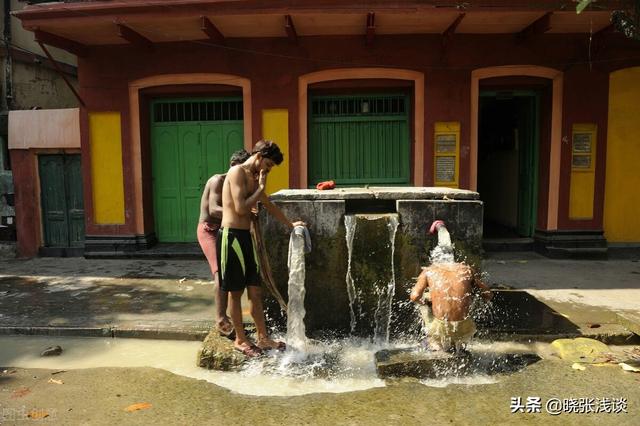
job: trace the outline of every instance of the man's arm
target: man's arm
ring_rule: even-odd
[[[474,282],[475,286],[481,290],[480,293],[481,297],[486,301],[490,301],[493,297],[493,293],[491,292],[490,287],[486,285],[478,275],[477,274],[474,278]]]
[[[225,180],[219,175],[214,175],[211,179],[207,184],[208,196],[208,205],[209,215],[214,218],[222,220],[222,214],[223,210],[222,205],[222,187]]]
[[[264,192],[260,198],[261,202],[265,207],[269,213],[273,215],[276,219],[282,223],[290,229],[292,229],[296,226],[306,226],[306,223],[302,221],[291,222],[281,210],[274,204],[273,204]]]
[[[234,166],[229,171],[226,178],[229,180],[231,194],[235,208],[238,214],[245,215],[249,213],[251,209],[264,193],[264,185],[265,179],[264,172],[261,171],[257,189],[254,193],[247,197],[246,196],[246,180],[243,171],[240,166]]]
[[[428,279],[425,267],[422,272],[419,276],[417,281],[410,293],[410,300],[417,303],[424,304],[422,297],[425,291],[429,287]]]
[[[271,215],[272,215],[279,221],[283,224],[290,229],[293,229],[294,225],[278,207],[274,204],[273,204],[264,192],[260,198],[260,201]]]

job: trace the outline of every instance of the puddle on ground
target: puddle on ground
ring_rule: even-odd
[[[357,391],[386,386],[386,381],[377,377],[374,361],[374,353],[384,347],[364,340],[350,339],[346,341],[322,342],[309,346],[304,354],[293,349],[249,362],[240,372],[227,372],[211,371],[195,366],[196,355],[201,348],[201,342],[131,339],[28,336],[0,336],[0,365],[21,368],[39,368],[57,370],[109,367],[152,367],[166,370],[179,375],[207,381],[241,394],[260,396],[291,396],[315,393],[337,393]],[[504,342],[490,343],[474,343],[469,346],[470,351],[515,353],[536,352],[542,357],[550,356],[551,352],[546,344],[524,344]],[[499,382],[500,375],[471,374],[463,376],[419,381],[425,385],[435,387],[443,387],[451,385],[475,385]],[[61,345],[65,351],[60,356],[39,357],[45,347]],[[408,348],[410,345],[393,345],[394,348]]]

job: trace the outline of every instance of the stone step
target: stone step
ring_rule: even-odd
[[[490,252],[502,252],[525,251],[532,251],[534,248],[534,238],[486,238],[482,240],[482,246],[485,251]]]

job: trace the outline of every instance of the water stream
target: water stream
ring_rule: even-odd
[[[394,263],[395,247],[395,240],[399,222],[397,215],[390,215],[388,225],[391,249],[391,278],[386,288],[382,288],[379,295],[377,306],[374,317],[375,321],[374,342],[381,344],[387,344],[389,341],[389,332],[391,317],[392,302],[395,294],[396,281],[395,280],[395,267]]]
[[[288,294],[287,331],[286,339],[289,346],[300,351],[306,351],[307,345],[307,340],[304,319],[306,313],[304,305],[305,291],[305,247],[304,228],[300,227],[295,229],[291,234],[289,247],[288,262],[289,271]]]
[[[354,309],[356,302],[357,296],[354,281],[351,273],[352,269],[352,262],[353,244],[356,228],[356,218],[352,215],[345,215],[344,220],[346,232],[346,241],[348,252],[348,264],[346,278],[347,291],[349,300],[350,318],[350,330],[352,334],[355,332],[356,324],[356,313]],[[362,314],[361,309],[358,313],[359,318]]]

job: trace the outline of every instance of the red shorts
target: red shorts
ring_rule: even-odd
[[[215,277],[218,271],[216,244],[218,230],[221,224],[208,222],[199,222],[197,230],[197,235],[198,241],[208,261],[213,276]]]

